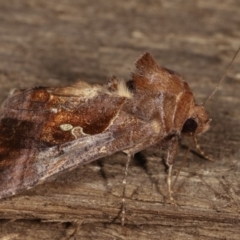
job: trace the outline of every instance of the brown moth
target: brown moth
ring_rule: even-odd
[[[179,74],[171,70],[158,66],[150,54],[145,52],[135,63],[136,69],[132,75],[132,79],[128,81],[121,81],[114,77],[107,83],[102,85],[91,85],[85,82],[81,81],[71,86],[55,88],[40,87],[24,90],[13,90],[10,95],[2,104],[0,108],[0,198],[11,196],[45,181],[46,179],[108,155],[121,151],[127,153],[128,159],[123,183],[126,184],[126,179],[128,167],[131,157],[136,153],[150,146],[167,147],[167,154],[166,163],[169,167],[170,174],[177,153],[179,137],[183,134],[195,136],[209,130],[210,119],[203,106],[195,102],[193,94],[188,85]],[[169,190],[171,194],[171,183],[168,177]],[[123,223],[125,212],[123,199]]]

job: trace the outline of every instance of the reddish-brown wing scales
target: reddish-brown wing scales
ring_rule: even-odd
[[[75,168],[80,164],[84,164],[119,151],[123,151],[131,155],[152,145],[167,146],[168,152],[167,165],[172,166],[177,150],[179,136],[183,133],[198,134],[207,130],[209,126],[209,119],[203,107],[195,103],[193,95],[186,82],[182,80],[181,76],[171,70],[158,66],[149,53],[145,53],[136,63],[136,69],[130,81],[120,81],[115,77],[104,85],[92,85],[81,81],[71,86],[58,88],[50,88],[40,87],[26,90],[13,92],[2,104],[0,110],[0,197],[7,197],[37,184],[54,175]]]

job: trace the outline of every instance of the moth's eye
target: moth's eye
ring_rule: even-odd
[[[186,120],[184,124],[182,129],[182,133],[188,133],[195,132],[195,129],[196,131],[198,125],[197,124],[197,123],[194,119],[190,118]]]

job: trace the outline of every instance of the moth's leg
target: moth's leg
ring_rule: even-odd
[[[126,192],[126,188],[127,176],[130,162],[132,158],[132,154],[128,153],[127,154],[127,161],[126,163],[124,175],[122,183],[123,183],[123,187],[122,204],[121,221],[122,226],[123,226],[125,221],[126,207],[125,198]]]
[[[170,201],[174,203],[174,198],[172,196],[172,171],[175,158],[177,154],[178,148],[178,138],[179,137],[175,136],[170,140],[169,139],[168,145],[167,156],[166,163],[168,167],[168,175],[167,180],[169,195]]]
[[[201,148],[200,144],[198,142],[196,135],[194,135],[193,138],[194,143],[195,147],[198,151],[202,157],[203,157],[207,160],[212,161],[214,161],[213,158],[210,157],[206,154],[205,153]]]

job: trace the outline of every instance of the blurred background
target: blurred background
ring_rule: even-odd
[[[188,82],[193,81],[199,94],[208,94],[212,90],[210,81],[214,81],[213,86],[217,82],[239,45],[240,2],[236,0],[220,1],[215,0],[211,1],[204,0],[192,1],[177,0],[173,1],[162,1],[158,0],[138,1],[134,0],[117,2],[117,1],[101,1],[61,0],[54,1],[21,0],[10,0],[8,1],[0,1],[0,73],[1,95],[1,100],[5,97],[7,92],[12,86],[24,88],[34,85],[69,84],[79,79],[83,79],[92,82],[102,82],[112,75],[127,77],[134,66],[134,61],[143,53],[147,51],[151,52],[159,63],[184,75]],[[203,87],[207,91],[201,92]],[[230,74],[234,73],[233,69]]]

